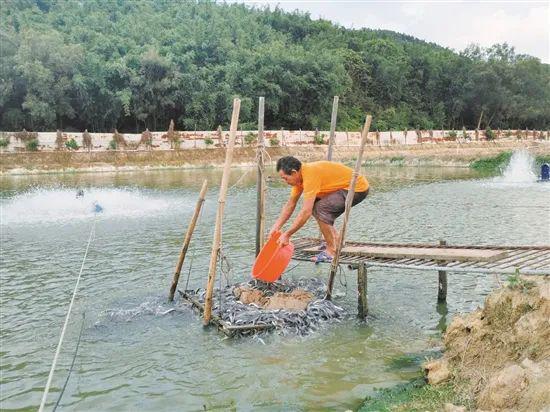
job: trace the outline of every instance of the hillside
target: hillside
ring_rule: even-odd
[[[242,98],[241,123],[244,129],[255,127],[258,95],[266,96],[266,128],[326,129],[330,118],[332,95],[340,95],[339,130],[359,129],[366,111],[374,113],[374,129],[446,129],[475,128],[483,111],[481,127],[546,129],[550,124],[550,67],[531,57],[517,55],[506,45],[498,45],[486,50],[472,47],[460,54],[406,35],[387,31],[345,29],[328,21],[311,19],[307,14],[208,1],[187,2],[139,0],[121,1],[3,0],[0,16],[1,37],[0,130],[63,130],[106,132],[116,127],[123,132],[140,132],[147,127],[153,130],[165,127],[173,117],[179,130],[212,130],[228,123],[232,99],[236,94]]]

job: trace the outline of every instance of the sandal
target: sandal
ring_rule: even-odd
[[[333,259],[333,257],[327,254],[326,251],[323,250],[317,255],[313,258],[312,259],[315,264],[324,263],[331,263]]]

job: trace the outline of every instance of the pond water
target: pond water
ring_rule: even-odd
[[[182,287],[190,272],[189,288],[204,287],[215,219],[220,170],[206,169],[118,173],[17,176],[1,177],[2,234],[1,302],[1,408],[7,410],[35,410],[39,405],[94,218],[93,203],[97,201],[104,209],[98,218],[80,286],[48,400],[50,407],[56,402],[72,361],[77,338],[83,321],[82,338],[70,379],[60,404],[60,410],[245,410],[355,409],[376,388],[391,386],[417,376],[419,361],[434,352],[441,330],[454,314],[474,310],[496,285],[495,277],[469,273],[449,274],[448,305],[437,307],[437,273],[386,269],[369,269],[369,319],[361,324],[352,317],[305,337],[270,335],[257,339],[226,340],[213,329],[203,329],[197,314],[182,307],[181,302],[167,303],[166,297],[184,233],[192,214],[202,179],[208,179],[211,187],[179,282]],[[482,176],[468,169],[381,167],[364,169],[373,189],[365,202],[353,209],[348,239],[388,242],[435,242],[442,238],[453,244],[549,244],[550,184],[536,184],[532,179]],[[233,169],[223,232],[223,250],[232,265],[229,282],[248,280],[254,254],[255,212],[255,170]],[[336,283],[336,302],[353,315],[356,310],[356,273],[345,270]],[[290,191],[272,175],[269,185],[268,224],[272,223]],[[300,263],[286,277],[327,277],[329,266]],[[300,235],[314,235],[318,229],[310,222]],[[83,198],[75,198],[77,187],[85,189]]]

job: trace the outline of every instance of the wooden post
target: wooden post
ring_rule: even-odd
[[[264,234],[265,216],[264,212],[265,208],[265,186],[266,188],[264,169],[265,168],[263,156],[264,146],[264,117],[265,97],[259,97],[258,122],[258,134],[257,157],[258,161],[257,180],[257,202],[256,225],[256,247],[255,254],[258,255],[264,243]]]
[[[202,186],[192,219],[186,233],[180,253],[178,261],[173,278],[169,293],[169,301],[173,301],[175,293],[184,261],[195,227],[197,221],[203,204],[205,200],[205,196],[207,189],[207,180],[205,179]]]
[[[445,271],[438,271],[438,301],[439,303],[444,302],[446,302],[447,290],[447,272]],[[443,246],[446,245],[446,241],[442,240],[440,240],[439,244]]]
[[[225,161],[220,190],[215,224],[215,228],[210,260],[208,278],[205,299],[205,306],[203,323],[205,326],[209,324],[212,313],[212,300],[216,271],[217,262],[221,243],[223,212],[224,212],[225,202],[227,192],[230,168],[232,160],[239,115],[240,109],[240,99],[235,98],[233,102],[233,110],[230,129],[230,134],[227,148]]]
[[[366,264],[363,263],[358,266],[357,271],[358,293],[358,318],[363,320],[367,317],[368,311],[367,283],[367,271]]]
[[[327,155],[327,161],[332,161],[333,147],[335,143],[335,133],[337,118],[339,96],[334,96],[333,100],[331,120],[331,124],[329,140],[329,145]]]
[[[346,198],[345,203],[344,219],[339,233],[338,242],[334,258],[333,258],[330,271],[325,299],[331,300],[334,280],[338,266],[341,251],[343,247],[347,225],[355,191],[356,182],[360,172],[364,148],[365,147],[372,119],[372,115],[367,115],[362,133],[362,137],[359,151],[354,170]]]

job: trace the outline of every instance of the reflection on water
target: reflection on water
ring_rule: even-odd
[[[105,212],[97,216],[96,235],[85,266],[81,287],[49,397],[52,405],[69,369],[83,311],[87,317],[78,356],[61,405],[80,410],[173,410],[175,404],[186,410],[220,409],[257,410],[340,409],[353,408],[376,387],[386,387],[415,376],[420,361],[453,314],[475,309],[495,284],[494,278],[475,274],[449,274],[448,305],[437,307],[437,273],[369,268],[369,321],[364,324],[351,319],[304,338],[270,335],[257,339],[226,340],[212,329],[203,329],[197,316],[180,304],[166,303],[166,296],[184,233],[204,177],[211,186],[181,277],[193,288],[204,286],[212,239],[220,174],[219,169],[1,177],[2,222],[1,317],[2,351],[1,402],[4,409],[37,409],[93,219],[86,202],[100,200]],[[434,242],[444,237],[450,244],[473,243],[550,244],[550,234],[540,230],[541,223],[548,222],[550,185],[525,184],[504,190],[490,178],[483,178],[468,169],[435,168],[375,167],[365,169],[373,189],[366,202],[352,210],[349,239],[403,242]],[[254,251],[255,169],[233,169],[227,203],[223,237],[224,252],[230,259],[232,270],[226,283],[248,279]],[[337,302],[353,314],[356,309],[356,273],[345,269],[336,283]],[[290,190],[271,175],[267,208],[268,224],[276,217]],[[328,267],[301,263],[286,276],[327,278]],[[316,235],[319,229],[309,223],[300,234]],[[84,200],[75,197],[77,187],[85,190]]]

